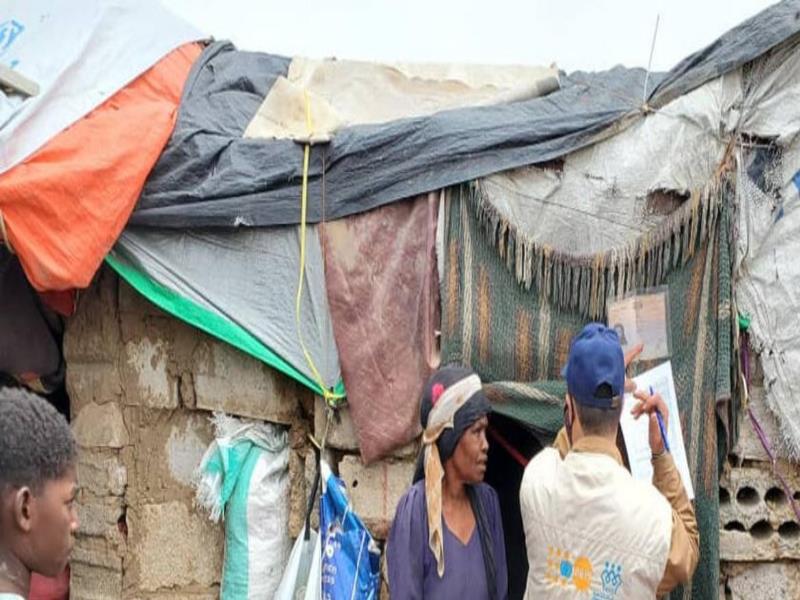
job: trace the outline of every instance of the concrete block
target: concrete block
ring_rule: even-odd
[[[96,536],[112,538],[119,534],[118,522],[125,514],[124,502],[122,498],[112,497],[85,501],[84,497],[79,497],[77,509],[79,520],[78,534],[82,536]]]
[[[793,532],[790,537],[781,534],[766,524],[753,531],[724,530],[720,531],[720,556],[721,560],[732,562],[743,562],[762,561],[769,562],[781,559],[800,560],[800,545],[797,534]]]
[[[407,444],[395,450],[391,453],[391,457],[407,459],[416,459],[420,449],[420,442],[421,438],[413,440]]]
[[[338,422],[335,415],[328,428],[327,443],[328,447],[349,452],[360,452],[359,444],[357,436],[357,432],[348,407],[345,405],[337,410]],[[321,397],[315,396],[314,407],[314,435],[317,440],[321,440],[326,429],[327,413],[324,401]],[[393,451],[390,456],[396,458],[416,457],[419,446],[417,439],[409,443]]]
[[[122,375],[126,392],[126,403],[134,405],[152,408],[175,409],[179,407],[178,379],[170,376],[168,369],[168,346],[163,340],[157,339],[153,341],[146,336],[139,339],[128,341],[125,345],[124,355],[121,364]]]
[[[67,390],[70,400],[70,408],[74,417],[84,405],[89,403],[104,404],[110,402],[121,402],[123,395],[122,383],[116,363],[109,362],[82,363],[77,361],[68,362],[66,372],[66,382]]]
[[[120,459],[117,452],[113,450],[102,450],[81,448],[78,454],[78,479],[82,492],[88,492],[96,496],[123,496],[127,484],[127,470]]]
[[[79,536],[73,549],[70,562],[84,564],[102,568],[121,573],[123,569],[123,560],[126,550],[124,538],[120,534],[115,541],[106,537],[88,536]]]
[[[748,563],[737,565],[733,567],[727,566],[723,568],[727,573],[727,587],[730,594],[725,597],[731,600],[750,600],[758,598],[781,599],[791,599],[800,598],[800,562],[778,562],[776,563]]]
[[[122,585],[123,577],[122,572],[72,561],[71,566],[70,597],[74,600],[122,600]]]
[[[140,409],[136,445],[133,455],[128,496],[131,504],[156,503],[180,499],[191,501],[195,493],[192,483],[194,474],[213,438],[213,428],[206,413],[194,413],[187,411],[166,412]]]
[[[136,578],[137,588],[147,593],[165,588],[176,588],[193,585],[210,587],[220,582],[224,539],[222,527],[213,524],[203,515],[189,510],[185,504],[180,502],[169,502],[161,504],[148,504],[128,513],[131,536],[132,577]]]
[[[733,561],[750,561],[788,559],[800,559],[800,527],[792,510],[788,497],[771,471],[771,465],[753,462],[753,466],[730,469],[720,481],[720,555],[722,560]],[[790,466],[780,465],[794,495],[800,488],[800,476]]]
[[[415,464],[411,461],[381,461],[365,467],[357,456],[345,456],[339,464],[339,473],[347,488],[348,493],[354,508],[376,539],[386,539],[392,522],[397,504],[404,493],[411,485]]]
[[[118,296],[119,312],[126,314],[130,312],[131,316],[140,318],[147,317],[164,317],[173,318],[167,314],[128,284],[128,283],[120,278],[118,286]]]
[[[348,406],[344,405],[335,412],[328,428],[326,445],[332,448],[354,452],[358,451],[359,447],[355,429]],[[314,435],[317,440],[321,441],[325,433],[328,413],[323,398],[316,396],[314,403]]]
[[[100,404],[90,403],[80,409],[72,424],[73,432],[79,445],[88,448],[121,448],[129,443],[130,439],[125,425],[120,407],[115,403]]]
[[[231,415],[247,417],[289,425],[299,412],[300,396],[312,393],[268,366],[226,344],[209,339],[202,344],[195,357],[194,385],[197,408],[214,411],[222,411]]]
[[[67,364],[74,362],[114,362],[119,351],[120,343],[120,331],[117,312],[117,276],[107,268],[103,268],[94,283],[80,295],[76,313],[66,321],[64,340],[64,354]]]
[[[775,416],[768,407],[765,395],[765,389],[761,386],[753,386],[750,392],[750,407],[773,447],[774,451],[778,457],[784,458],[788,457],[788,452],[783,443],[777,420]],[[766,462],[770,460],[758,437],[754,431],[749,416],[743,411],[739,416],[740,426],[739,437],[732,453],[741,459]]]

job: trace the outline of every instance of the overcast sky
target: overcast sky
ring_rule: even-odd
[[[356,58],[383,61],[456,62],[500,64],[556,64],[564,70],[601,70],[617,65],[646,67],[657,14],[661,16],[652,69],[666,70],[690,53],[710,43],[722,33],[773,3],[765,0],[451,0],[218,0],[162,0],[168,7],[217,39],[231,39],[242,49],[315,57]]]

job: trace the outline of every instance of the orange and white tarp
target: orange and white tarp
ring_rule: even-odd
[[[31,284],[39,291],[55,291],[86,287],[127,222],[148,176],[172,133],[183,89],[191,68],[203,47],[198,43],[190,43],[177,48],[86,116],[64,130],[22,163],[0,175],[0,231],[13,252],[17,254]]]

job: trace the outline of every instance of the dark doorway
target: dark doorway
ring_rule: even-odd
[[[523,462],[527,461],[542,449],[542,445],[532,431],[519,422],[495,413],[490,419],[489,441],[490,445],[486,482],[492,486],[498,493],[503,522],[508,569],[509,585],[509,600],[521,600],[524,594],[528,570],[528,565],[523,525],[520,513],[519,492],[524,469]]]

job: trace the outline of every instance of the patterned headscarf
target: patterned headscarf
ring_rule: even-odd
[[[444,574],[445,563],[444,558],[442,508],[442,482],[444,475],[444,464],[453,454],[463,434],[479,419],[491,412],[491,406],[483,392],[480,378],[470,370],[462,367],[448,366],[438,370],[425,385],[421,405],[421,423],[423,427],[423,447],[414,480],[425,479],[425,485],[429,546],[437,562],[437,572],[440,577]],[[488,526],[480,499],[471,485],[466,487],[475,516],[487,569],[487,584],[494,599],[495,575],[494,555]]]

